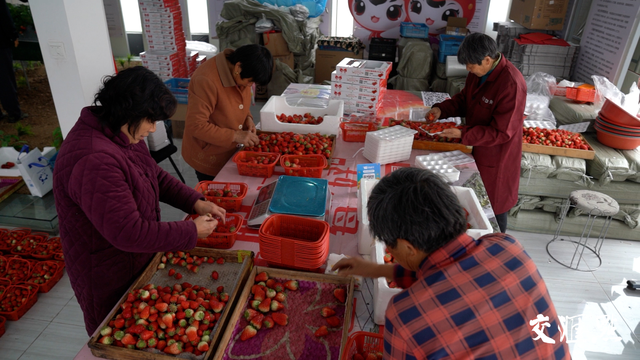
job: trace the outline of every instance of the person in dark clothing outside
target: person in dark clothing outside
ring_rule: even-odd
[[[13,65],[13,59],[12,48],[18,46],[18,32],[14,25],[6,0],[0,0],[0,103],[7,114],[0,112],[0,120],[7,118],[8,122],[15,123],[28,115],[21,112],[18,98],[17,87]]]
[[[502,233],[506,232],[508,211],[517,203],[521,161],[523,117],[527,93],[526,84],[521,72],[498,51],[495,41],[490,37],[481,33],[475,33],[466,37],[459,48],[457,56],[459,64],[464,64],[469,72],[463,90],[452,98],[434,105],[426,117],[431,120],[452,117],[466,117],[466,124],[460,129],[445,129],[441,136],[452,138],[461,138],[462,144],[473,146],[473,154]]]

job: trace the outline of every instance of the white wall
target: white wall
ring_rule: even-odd
[[[508,18],[511,5],[511,0],[490,0],[488,13],[487,18],[487,23],[485,29],[485,33],[495,39],[497,38],[497,32],[492,30],[493,28],[493,23],[496,22],[508,21]]]

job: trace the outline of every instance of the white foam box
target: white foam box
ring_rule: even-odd
[[[352,93],[368,95],[377,95],[382,92],[386,90],[386,87],[376,86],[359,85],[347,83],[339,82],[331,82],[331,91],[332,95],[339,95],[343,93]]]
[[[474,191],[469,188],[456,186],[452,186],[451,188],[457,196],[459,201],[469,214],[468,218],[468,222],[472,227],[465,232],[470,236],[476,239],[487,234],[493,233],[493,228],[490,223],[480,204]]]
[[[336,72],[343,75],[351,75],[365,77],[371,77],[381,79],[386,79],[390,74],[392,67],[392,63],[390,62],[348,58],[344,58],[341,62],[336,65]]]
[[[373,188],[380,181],[376,179],[363,179],[360,183],[360,188],[357,193],[358,197],[358,203],[357,214],[359,222],[357,234],[358,240],[358,252],[361,254],[366,255],[370,255],[374,246],[375,240],[371,235],[369,231],[369,222],[367,214],[367,207],[368,199]]]
[[[352,75],[339,74],[336,70],[331,73],[331,81],[334,82],[348,83],[356,85],[362,85],[374,87],[387,87],[387,79],[381,79],[370,77],[364,77]]]
[[[0,164],[3,164],[9,162],[17,163],[19,152],[12,147],[0,147]],[[17,165],[10,169],[0,169],[0,176],[18,177],[22,176],[19,170]],[[48,159],[52,157],[56,152],[55,147],[46,147],[41,151],[44,157]]]
[[[295,133],[304,134],[312,133],[329,134],[338,135],[340,119],[344,114],[344,104],[342,100],[329,100],[329,105],[325,108],[297,107],[288,106],[284,96],[272,96],[262,108],[260,111],[261,130],[273,132],[286,132],[290,131]],[[281,114],[290,115],[298,114],[302,115],[308,113],[316,117],[323,116],[323,123],[316,125],[283,123],[277,120],[276,116]]]
[[[380,325],[384,325],[385,321],[385,314],[388,304],[392,297],[403,290],[399,288],[389,288],[386,278],[382,277],[380,278],[374,279],[374,289],[373,296],[374,310],[373,319],[376,324]],[[385,245],[381,242],[377,241],[373,247],[371,255],[372,260],[379,264],[384,264]]]

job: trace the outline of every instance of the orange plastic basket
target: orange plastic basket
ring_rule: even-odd
[[[593,102],[595,99],[596,91],[595,89],[576,87],[566,87],[566,97],[569,99],[580,102]]]
[[[63,272],[64,266],[58,265],[58,263],[54,261],[39,261],[33,265],[30,278],[25,281],[28,283],[38,285],[38,291],[41,293],[46,293],[50,291],[58,282],[63,276]],[[39,283],[35,282],[37,278],[33,275],[44,270],[43,267],[45,266],[52,267],[53,276],[48,279],[42,279],[46,281]]]
[[[53,258],[55,253],[55,252],[52,251],[52,244],[45,243],[41,243],[36,246],[36,247],[31,254],[31,258],[32,257],[39,260],[49,260]]]
[[[8,287],[0,299],[0,304],[2,304],[5,299],[9,297],[20,297],[27,296],[27,301],[17,308],[18,309],[4,311],[0,307],[0,315],[4,317],[8,320],[15,321],[19,320],[37,301],[38,286],[30,284],[28,285],[13,285]]]
[[[33,237],[38,243],[43,242],[47,242],[45,241],[49,238],[49,234],[44,232],[32,232],[27,236]]]
[[[279,153],[243,151],[239,151],[233,158],[233,160],[237,165],[239,175],[247,176],[262,177],[268,178],[272,176],[275,166],[278,162],[280,155]],[[266,157],[272,159],[269,163],[265,164],[258,160]],[[250,161],[256,159],[255,163]]]
[[[38,236],[27,235],[15,245],[11,249],[11,254],[20,256],[25,257],[31,257],[34,249],[36,248],[40,239]]]
[[[212,181],[202,181],[196,185],[195,190],[203,194],[207,200],[211,201],[229,211],[239,211],[242,205],[242,201],[247,194],[248,186],[246,183],[215,182]],[[216,191],[223,192],[226,187],[230,190],[231,194],[236,196],[235,197],[215,196],[209,195],[209,192]]]
[[[361,354],[365,360],[370,352],[376,356],[376,358],[381,358],[384,348],[384,340],[382,334],[373,333],[361,331],[359,331],[350,335],[344,348],[341,355],[341,360],[351,360],[357,354]]]
[[[53,259],[61,262],[64,263],[64,254],[61,252],[56,252],[54,255]]]
[[[29,260],[23,259],[19,257],[8,258],[7,261],[6,272],[4,277],[10,280],[14,284],[24,281],[30,277],[31,271],[31,263]],[[18,270],[14,267],[23,265],[21,266],[27,265],[24,267],[27,271],[21,272],[11,270]]]
[[[240,214],[227,214],[225,221],[225,226],[229,227],[233,226],[236,228],[231,232],[224,232],[222,233],[214,232],[206,238],[198,239],[197,242],[197,246],[201,247],[223,249],[228,249],[234,246],[238,232],[243,223],[244,219]],[[190,218],[194,219],[198,217],[198,215],[191,215]]]
[[[340,129],[342,130],[343,140],[347,142],[365,142],[367,132],[376,130],[378,126],[374,123],[368,122],[341,122],[340,125]]]
[[[284,169],[285,175],[302,177],[321,178],[322,176],[322,171],[327,165],[327,159],[322,155],[310,154],[308,155],[284,155],[280,157],[280,164]],[[289,162],[290,166],[285,165]],[[293,167],[295,163],[297,167]]]

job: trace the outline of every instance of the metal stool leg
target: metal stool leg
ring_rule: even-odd
[[[186,183],[183,177],[177,167],[171,156],[168,157],[168,158],[170,161],[175,170],[179,177],[181,181],[185,184],[187,184]]]
[[[595,248],[588,247],[588,241],[596,219],[598,218],[598,214],[593,214],[593,210],[589,215],[582,232],[579,241],[571,240],[557,239],[564,220],[566,216],[565,212],[562,214],[561,221],[553,239],[547,243],[546,249],[549,256],[559,264],[571,269],[586,272],[590,272],[595,270],[601,266],[602,262],[599,251],[606,236],[612,217],[606,217],[605,222],[594,247]],[[553,256],[549,249],[550,244],[555,241],[569,243],[573,243],[575,247],[573,255],[569,264],[567,264]],[[584,269],[580,269],[580,264],[583,259],[585,249],[588,250],[596,256],[599,262],[597,266],[593,268]]]

